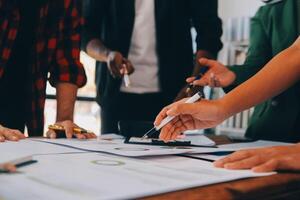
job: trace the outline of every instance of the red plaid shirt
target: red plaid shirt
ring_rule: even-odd
[[[28,131],[31,136],[43,135],[44,115],[44,109],[46,93],[46,83],[49,77],[50,83],[54,86],[59,82],[66,82],[75,84],[81,88],[86,82],[86,76],[82,65],[79,60],[80,52],[80,44],[81,38],[80,33],[83,20],[81,14],[81,0],[47,0],[40,9],[35,43],[34,44],[34,53],[32,59],[32,70],[30,76],[30,80],[28,83],[28,90],[29,98],[26,108],[28,112],[26,123]],[[5,72],[6,66],[11,54],[12,49],[18,30],[20,19],[20,15],[19,10],[13,0],[0,0],[0,80]]]

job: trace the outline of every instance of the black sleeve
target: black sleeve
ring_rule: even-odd
[[[218,0],[190,0],[190,5],[192,25],[196,28],[197,36],[196,41],[198,50],[205,50],[211,53],[216,56],[222,47],[223,46],[221,41],[222,31],[222,22],[218,15]]]
[[[105,12],[107,5],[107,1],[105,0],[84,0],[83,3],[83,8],[84,26],[82,34],[82,39],[81,46],[82,50],[86,51],[87,44],[93,39],[97,38],[100,39],[104,20]]]

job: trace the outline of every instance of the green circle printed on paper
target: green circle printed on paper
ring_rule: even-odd
[[[120,166],[125,165],[125,162],[114,160],[95,160],[90,162],[97,165],[108,166]]]

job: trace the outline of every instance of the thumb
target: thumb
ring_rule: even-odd
[[[167,110],[167,115],[170,116],[175,116],[187,114],[192,114],[195,110],[195,104],[189,103],[185,103],[177,105],[176,105],[168,111]]]

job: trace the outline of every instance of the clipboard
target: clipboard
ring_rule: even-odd
[[[124,142],[124,143],[129,144],[142,145],[146,145],[163,146],[170,146],[174,147],[178,146],[183,147],[197,147],[214,148],[219,148],[216,146],[212,146],[194,145],[190,142],[192,141],[186,140],[176,140],[165,143],[163,140],[153,138],[145,139],[140,138],[136,137],[127,137]]]

